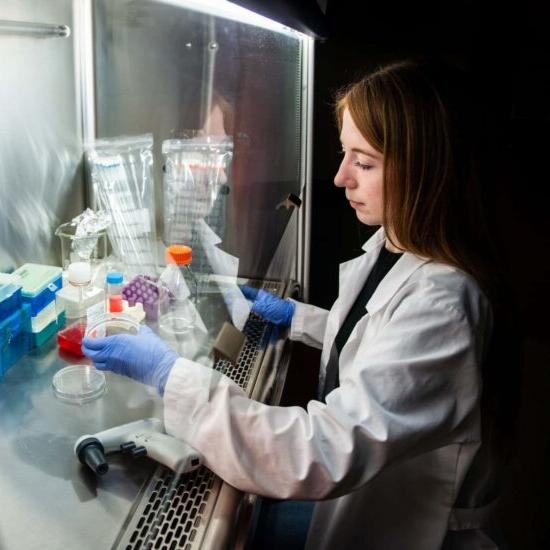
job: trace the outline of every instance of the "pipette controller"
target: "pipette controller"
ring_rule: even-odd
[[[115,452],[127,453],[134,457],[147,456],[166,466],[177,473],[186,473],[199,467],[202,463],[202,456],[188,444],[165,433],[163,423],[157,418],[147,418],[111,428],[91,435],[83,435],[75,442],[74,453],[82,464],[86,465],[98,475],[105,475],[108,470],[106,455]]]

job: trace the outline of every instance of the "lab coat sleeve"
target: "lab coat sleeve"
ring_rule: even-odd
[[[437,302],[411,297],[403,300],[384,327],[379,329],[376,339],[365,343],[353,361],[341,368],[340,387],[327,395],[327,404],[311,400],[306,408],[269,406],[249,399],[241,389],[227,377],[205,367],[184,359],[178,360],[170,375],[164,392],[166,432],[188,442],[203,454],[206,465],[228,483],[241,490],[276,498],[319,499],[335,497],[360,487],[393,461],[461,440],[460,427],[475,412],[480,394],[471,317]]]
[[[295,304],[295,310],[292,319],[289,336],[290,340],[301,342],[307,345],[319,349],[323,348],[322,347],[329,311],[312,305],[306,304],[294,300],[290,300]]]

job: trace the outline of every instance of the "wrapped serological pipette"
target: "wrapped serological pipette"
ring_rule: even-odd
[[[156,253],[156,233],[153,168],[153,138],[151,134],[136,136],[128,136],[98,140],[86,147],[88,164],[90,169],[94,192],[100,207],[110,215],[111,223],[107,230],[115,255],[124,262],[128,276],[147,275],[156,275],[157,268]]]

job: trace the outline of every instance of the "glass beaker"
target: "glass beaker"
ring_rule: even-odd
[[[60,238],[61,246],[61,265],[63,269],[67,269],[70,263],[80,261],[89,261],[93,263],[105,259],[108,254],[108,244],[107,233],[105,229],[99,231],[93,235],[79,236],[75,235],[77,224],[71,222],[60,225],[55,231],[55,235]]]

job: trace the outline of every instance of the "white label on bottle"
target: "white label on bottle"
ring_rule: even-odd
[[[88,327],[95,323],[104,315],[105,311],[105,303],[103,299],[101,301],[88,308],[86,314]],[[100,326],[94,337],[101,337],[105,336],[105,326]]]

